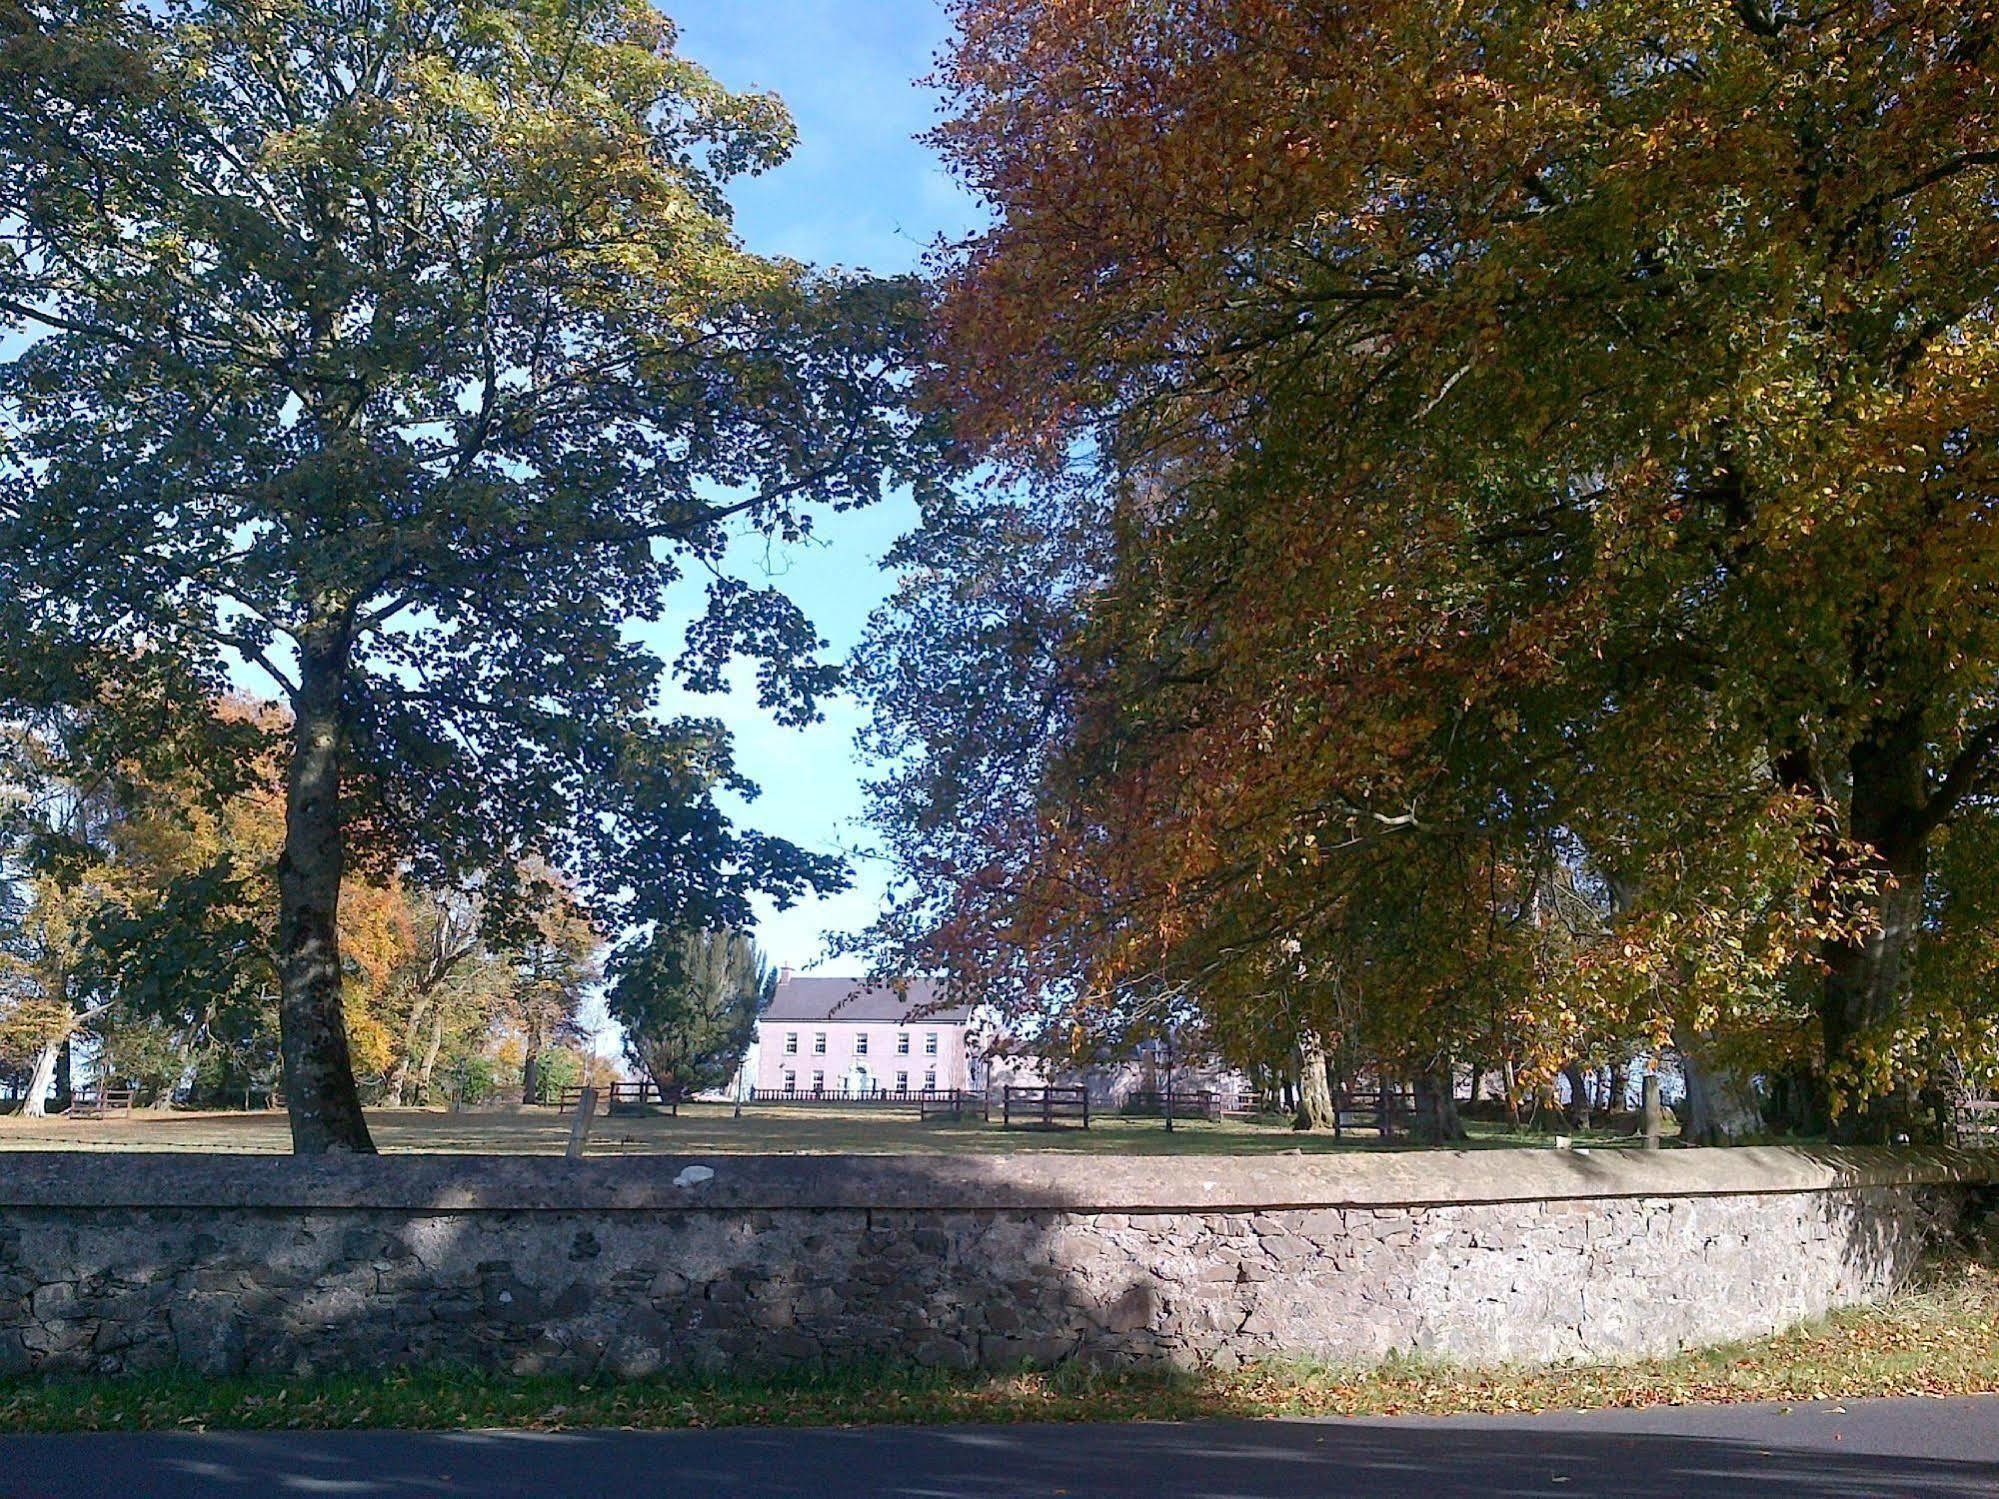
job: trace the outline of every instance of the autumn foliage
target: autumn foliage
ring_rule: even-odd
[[[996,221],[948,258],[934,399],[953,412],[963,444],[1021,482],[945,510],[906,549],[902,612],[879,622],[873,677],[895,766],[879,788],[882,812],[931,838],[899,844],[912,882],[885,935],[994,995],[1059,995],[1086,1019],[1115,1018],[1165,989],[1195,994],[1240,1055],[1301,1031],[1352,1039],[1417,1077],[1500,1054],[1543,1078],[1577,1054],[1675,1037],[1723,1071],[1798,1076],[1847,1135],[1902,1132],[1942,1071],[1996,1060],[1986,938],[1999,664],[1992,515],[1999,272],[1999,16],[1983,3],[1770,5],[1631,0],[1573,8],[1273,0],[963,0],[941,80],[955,108],[937,141]],[[1028,733],[970,688],[1005,662],[1022,663],[1039,716]],[[998,612],[1014,572],[1061,586]]]

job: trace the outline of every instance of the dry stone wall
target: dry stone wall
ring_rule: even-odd
[[[292,1372],[424,1363],[583,1374],[882,1359],[959,1367],[1098,1361],[1213,1368],[1272,1358],[1367,1363],[1399,1351],[1465,1361],[1627,1356],[1746,1336],[1889,1292],[1995,1174],[1976,1156],[1757,1151],[1636,1153],[1424,1153],[1282,1158],[708,1158],[714,1177],[676,1186],[683,1162],[394,1157],[347,1164],[158,1156],[0,1155],[0,1372],[131,1372],[181,1365],[211,1373]]]

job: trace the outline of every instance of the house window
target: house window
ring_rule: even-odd
[[[812,1074],[812,1092],[817,1093],[823,1092],[825,1083],[825,1076],[823,1072],[815,1070]]]
[[[854,1046],[854,1054],[858,1056],[866,1056],[869,1051],[869,1037],[867,1032],[863,1031],[856,1034]]]
[[[783,1087],[786,1092],[795,1092],[797,1085],[797,1075],[795,1071],[787,1070],[783,1074]]]
[[[908,1055],[910,1051],[910,1035],[906,1032],[899,1032],[897,1038],[897,1054]]]
[[[939,1039],[938,1032],[926,1032],[925,1043],[925,1054],[931,1056],[937,1055],[939,1048]]]
[[[818,1055],[825,1055],[827,1051],[827,1033],[819,1032],[814,1034],[813,1054]]]
[[[797,1033],[786,1033],[784,1051],[788,1055],[795,1055],[798,1051],[798,1044],[799,1038]]]
[[[896,1076],[896,1090],[900,1093],[907,1093],[909,1084],[909,1074],[905,1071],[897,1071]]]
[[[933,1070],[925,1072],[924,1079],[924,1087],[926,1091],[935,1091],[937,1084],[937,1073]]]

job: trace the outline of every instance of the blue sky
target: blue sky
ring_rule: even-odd
[[[757,252],[887,273],[911,269],[938,234],[957,235],[979,222],[979,210],[914,138],[935,121],[936,99],[916,81],[928,72],[950,29],[935,0],[671,0],[660,7],[681,24],[681,51],[734,89],[772,89],[784,99],[799,126],[799,148],[784,168],[737,185],[738,228],[747,245]],[[802,731],[778,727],[741,691],[726,697],[676,698],[674,708],[719,716],[734,732],[739,765],[764,791],[741,815],[742,822],[821,851],[865,847],[854,736],[862,716],[850,699],[829,703],[824,722]],[[889,585],[878,561],[895,538],[914,523],[914,507],[899,497],[871,509],[825,519],[815,543],[768,559],[777,581],[805,610],[837,653],[844,655]],[[778,914],[764,906],[757,938],[774,963],[845,973],[853,962],[819,965],[824,932],[864,926],[880,907],[882,875],[861,859],[852,891]]]

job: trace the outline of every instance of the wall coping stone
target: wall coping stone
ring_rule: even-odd
[[[993,1156],[897,1155],[773,1155],[637,1156],[572,1162],[559,1157],[410,1154],[301,1160],[282,1156],[0,1151],[0,1209],[89,1210],[108,1209],[465,1212],[699,1212],[783,1209],[1163,1213],[1318,1208],[1400,1208],[1550,1200],[1688,1198],[1852,1190],[1891,1186],[1999,1183],[1999,1152],[1811,1147],[1739,1147],[1726,1149],[1382,1151],[1314,1155],[1133,1157],[1036,1153]],[[674,1180],[689,1164],[709,1167],[714,1176],[684,1187]]]

